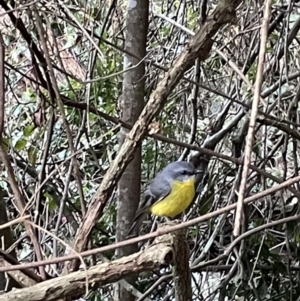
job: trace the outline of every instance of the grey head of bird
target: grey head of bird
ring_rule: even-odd
[[[194,166],[192,163],[184,161],[178,161],[170,163],[162,170],[165,179],[170,180],[184,181],[188,180],[191,176],[195,175],[196,171]]]

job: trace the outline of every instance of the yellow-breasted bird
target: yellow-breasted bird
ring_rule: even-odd
[[[160,173],[159,172],[147,188],[144,194],[144,198],[141,202],[137,211],[133,224],[128,233],[129,237],[134,230],[140,226],[144,218],[145,214],[151,213],[161,217],[168,217],[172,218],[183,212],[191,203],[195,195],[196,188],[195,185],[195,175],[198,172],[192,163],[180,161],[169,163]]]

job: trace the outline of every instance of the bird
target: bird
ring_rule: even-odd
[[[170,163],[159,172],[149,185],[145,191],[144,196],[140,203],[134,219],[134,221],[129,231],[127,236],[130,237],[134,231],[140,227],[145,215],[152,213],[152,214],[160,217],[173,218],[186,210],[193,200],[196,192],[195,176],[198,172],[192,163],[184,161],[176,161]]]

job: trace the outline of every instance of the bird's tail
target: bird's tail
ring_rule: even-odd
[[[129,231],[128,232],[127,237],[133,237],[137,236],[138,233],[137,233],[139,229],[142,224],[143,220],[144,220],[146,215],[145,211],[142,211],[136,215],[135,219]]]

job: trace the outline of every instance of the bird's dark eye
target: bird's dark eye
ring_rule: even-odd
[[[185,170],[183,170],[182,173],[182,175],[187,175],[189,173]]]

